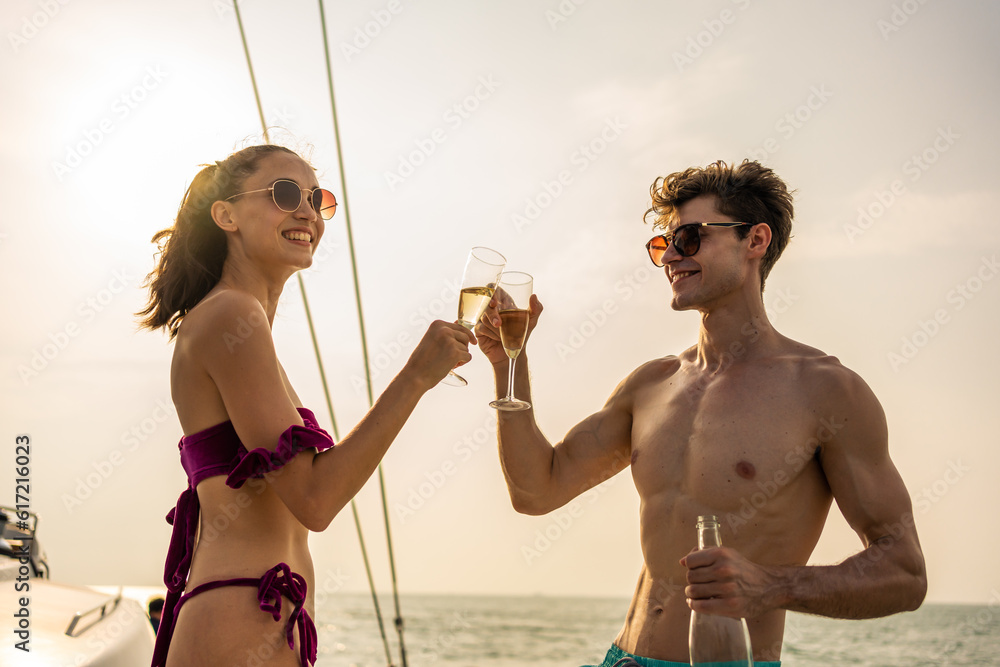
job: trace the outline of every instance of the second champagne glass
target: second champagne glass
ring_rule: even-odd
[[[497,251],[484,247],[473,247],[470,251],[463,276],[459,298],[457,323],[472,331],[485,311],[493,295],[506,262],[505,257]],[[441,382],[453,386],[465,386],[468,382],[454,371],[450,371]]]
[[[515,363],[526,339],[530,314],[530,298],[533,292],[533,280],[531,275],[523,272],[503,272],[497,291],[498,309],[501,320],[500,331],[502,345],[509,359],[509,376],[507,397],[490,402],[490,406],[502,411],[516,411],[530,409],[530,402],[517,399],[513,395]]]

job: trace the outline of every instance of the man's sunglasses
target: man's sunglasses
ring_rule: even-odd
[[[338,204],[334,195],[329,191],[318,187],[313,189],[302,188],[292,180],[281,179],[274,182],[272,187],[238,193],[228,197],[226,201],[248,194],[269,191],[276,206],[282,211],[291,213],[297,210],[301,204],[302,192],[309,193],[310,202],[313,209],[325,220],[331,219],[335,213]]]
[[[645,246],[654,265],[658,267],[666,266],[663,259],[670,244],[673,243],[675,249],[681,257],[689,257],[695,255],[700,250],[701,236],[700,228],[710,226],[727,227],[752,226],[752,223],[742,222],[704,222],[681,225],[669,233],[653,237]]]

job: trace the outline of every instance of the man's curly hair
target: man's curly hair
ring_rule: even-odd
[[[782,180],[770,169],[755,161],[745,160],[738,166],[731,166],[720,160],[705,167],[692,167],[655,180],[650,189],[652,204],[643,218],[648,221],[650,214],[655,214],[652,223],[655,228],[666,228],[676,216],[678,208],[690,200],[703,195],[715,196],[715,207],[719,212],[736,220],[755,224],[764,223],[770,227],[772,238],[761,263],[760,270],[762,292],[766,278],[790,240],[793,215],[792,194]],[[736,233],[743,239],[749,233],[750,227],[736,227]]]

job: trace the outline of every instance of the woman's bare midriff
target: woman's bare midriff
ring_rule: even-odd
[[[197,489],[201,506],[201,517],[186,592],[208,582],[240,578],[257,579],[277,564],[284,563],[305,579],[308,590],[305,608],[314,617],[314,570],[308,547],[308,530],[292,515],[284,504],[263,480],[250,479],[239,490],[225,486],[225,476],[204,480]],[[270,667],[299,666],[298,632],[294,630],[295,649],[289,649],[285,636],[286,623],[295,605],[286,598],[282,598],[281,619],[277,621],[268,613],[260,609],[255,588],[247,586],[227,586],[201,593],[185,601],[178,615],[168,657],[168,667],[202,665],[266,665]]]

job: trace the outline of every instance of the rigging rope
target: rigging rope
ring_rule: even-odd
[[[319,0],[319,6],[329,91],[340,178],[345,211],[345,224],[350,252],[356,299],[360,328],[369,406],[374,404],[368,352],[363,318],[352,231],[348,205],[348,195],[345,171],[343,162],[338,118],[334,92],[333,77],[323,0]],[[400,645],[400,654],[402,667],[408,667],[403,632],[403,620],[400,606],[393,548],[383,472],[381,462],[377,468],[391,576],[392,590],[396,616],[394,620]]]
[[[344,215],[350,253],[353,282],[357,306],[369,404],[374,405],[369,361],[350,217],[336,110],[323,3],[319,1],[335,137],[344,209]],[[401,659],[403,667],[408,667],[403,639],[403,622],[400,609],[384,481],[381,464],[378,465],[378,474],[386,532],[396,614],[395,623],[400,642]],[[350,502],[380,632],[382,639],[388,667],[393,667],[389,646],[355,500]],[[340,439],[325,372],[321,357],[305,287],[301,274],[297,273],[297,277],[333,431],[336,440]],[[266,143],[271,142],[250,55],[238,2],[233,0],[233,4],[254,93],[255,100]]]

